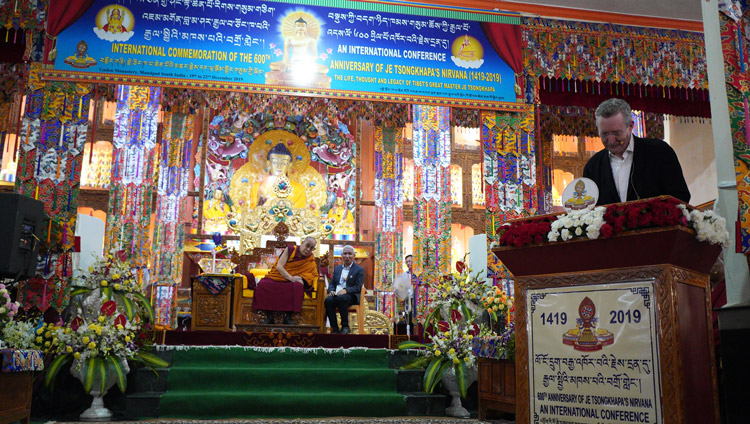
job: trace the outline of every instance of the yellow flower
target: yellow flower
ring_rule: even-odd
[[[450,335],[450,331],[445,331],[444,334],[445,336],[449,336]]]
[[[43,328],[39,328],[38,330],[37,328],[36,334],[42,334],[43,332]]]
[[[73,350],[71,346],[66,346],[66,352],[69,353],[73,351],[71,350]]]
[[[475,299],[476,297],[477,296],[473,293],[471,293],[470,296],[471,299]]]
[[[459,364],[460,362],[461,361],[457,358],[453,358],[453,360],[452,360],[454,364]]]
[[[436,356],[440,356],[441,355],[441,351],[439,350],[435,350],[435,354]]]
[[[65,335],[66,334],[70,334],[71,331],[72,333],[72,330],[71,329],[66,327],[63,331]]]
[[[115,279],[115,280],[120,278],[120,275],[116,273],[112,275],[112,278]]]
[[[448,352],[449,355],[454,355],[455,353],[455,349],[453,348],[451,348]]]
[[[92,350],[96,348],[96,346],[95,342],[91,341],[93,342],[88,343],[88,348]]]
[[[129,342],[131,340],[130,336],[126,336],[125,339],[126,342]]]
[[[82,343],[84,344],[88,344],[90,340],[88,336],[84,336],[82,339]]]
[[[42,337],[36,337],[36,343],[37,343],[41,344],[43,340]]]
[[[469,358],[468,356],[464,358],[464,361],[468,363],[469,361],[470,363],[470,356]]]
[[[119,330],[122,330],[124,328],[122,324],[117,324],[116,328]]]
[[[467,338],[470,340],[472,340],[474,336],[470,334],[466,336],[468,337]]]
[[[101,286],[102,286],[106,287],[108,284],[109,283],[105,280],[102,280],[101,282]]]
[[[493,311],[497,311],[498,310],[498,306],[496,305],[495,305],[492,307]]]
[[[96,334],[99,335],[101,335],[102,331],[102,329],[101,328],[97,328],[96,330]]]
[[[91,266],[90,265],[88,269],[89,273],[93,273],[94,272],[94,268]]]
[[[121,286],[118,282],[117,284],[113,284],[115,285],[113,286],[115,290],[120,290]]]
[[[101,315],[98,317],[98,321],[100,322],[104,322],[105,321],[105,317]]]
[[[45,347],[49,347],[51,343],[48,341],[47,340],[44,344]]]
[[[74,354],[74,358],[76,359],[80,359],[80,355],[81,356],[79,352],[75,352]]]

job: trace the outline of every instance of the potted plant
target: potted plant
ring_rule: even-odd
[[[425,319],[425,344],[410,340],[398,344],[400,349],[420,349],[420,356],[402,367],[406,369],[425,368],[424,387],[426,393],[432,393],[438,382],[443,381],[453,397],[452,405],[447,411],[448,415],[468,417],[468,412],[460,405],[460,397],[465,397],[468,387],[476,378],[476,358],[472,350],[472,338],[491,333],[485,323],[480,323],[482,307],[479,302],[492,285],[479,278],[478,273],[472,274],[471,270],[460,262],[456,265],[458,271],[444,278],[436,287],[436,295],[430,303],[430,312]],[[451,387],[455,380],[455,388]]]
[[[53,358],[48,367],[44,384],[53,388],[56,377],[65,364],[72,362],[71,373],[81,380],[85,391],[94,397],[92,406],[80,416],[84,419],[107,419],[112,415],[103,405],[102,398],[115,382],[123,394],[127,385],[128,361],[138,361],[150,367],[168,367],[168,363],[148,351],[151,347],[147,333],[154,313],[149,301],[139,291],[136,276],[122,254],[112,254],[97,262],[79,282],[83,284],[73,289],[71,295],[83,295],[71,320],[61,325],[49,323],[37,329],[35,342],[43,348],[45,354]]]

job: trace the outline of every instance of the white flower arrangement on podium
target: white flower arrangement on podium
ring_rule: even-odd
[[[712,211],[688,210],[687,206],[676,199],[669,197],[660,197],[638,201],[590,208],[555,216],[551,215],[504,224],[500,229],[499,245],[519,247],[536,243],[567,241],[578,238],[596,239],[601,238],[609,238],[625,232],[650,228],[683,226],[694,231],[698,240],[720,245],[724,247],[729,246],[730,240],[726,227],[726,220]]]

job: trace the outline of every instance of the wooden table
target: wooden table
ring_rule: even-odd
[[[23,424],[29,424],[31,406],[32,394],[33,371],[22,371],[20,372],[0,372],[0,391],[2,392],[0,396],[0,424],[8,424],[19,420]]]
[[[192,277],[192,311],[191,330],[208,330],[229,331],[232,317],[232,296],[235,290],[234,286],[238,280],[241,288],[241,277],[236,277],[232,275],[212,274],[206,274],[210,276],[213,275],[224,278],[231,278],[233,281],[219,293],[215,294],[210,291],[199,281],[197,277]]]
[[[507,360],[501,360],[479,357],[478,360],[478,398],[479,420],[482,421],[486,420],[488,410],[515,414],[516,408],[516,400],[515,363]]]

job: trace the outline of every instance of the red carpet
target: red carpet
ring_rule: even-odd
[[[170,331],[165,332],[163,343],[167,345],[229,345],[270,347],[341,348],[363,347],[372,348],[385,348],[396,349],[399,342],[406,340],[406,336],[372,335],[342,335],[336,334],[265,332],[234,332],[212,331]]]

